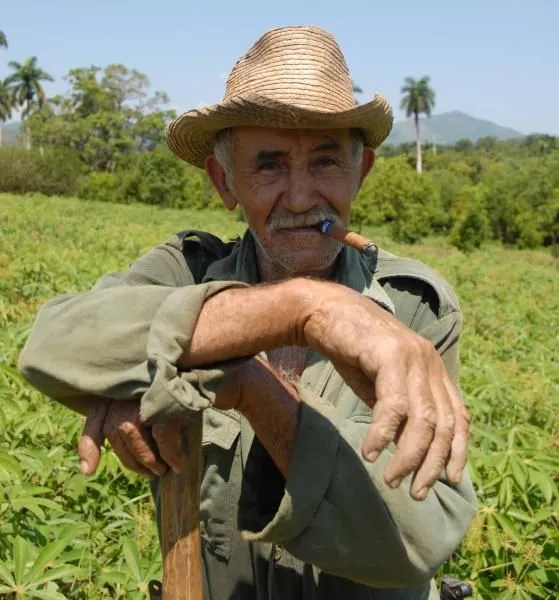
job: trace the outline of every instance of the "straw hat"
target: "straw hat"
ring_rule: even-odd
[[[268,31],[236,62],[227,80],[225,95],[221,103],[185,112],[168,125],[166,134],[168,146],[178,157],[203,169],[205,157],[212,152],[216,133],[220,130],[236,126],[259,126],[275,128],[357,128],[362,130],[366,145],[374,148],[380,145],[389,134],[393,120],[392,109],[384,97],[377,95],[370,102],[360,105],[355,104],[349,71],[342,53],[334,37],[319,27],[307,26],[278,28]]]

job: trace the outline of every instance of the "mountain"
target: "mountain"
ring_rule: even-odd
[[[501,139],[508,139],[524,137],[522,133],[510,128],[503,127],[489,121],[475,118],[459,111],[454,111],[432,116],[428,119],[420,118],[420,135],[422,142],[442,144],[454,144],[461,139],[468,139],[473,141],[486,136],[491,136]],[[386,143],[397,145],[402,143],[415,142],[415,128],[413,118],[409,120],[395,123]]]
[[[9,123],[0,123],[0,126],[2,130],[1,134],[2,145],[6,145],[16,143],[17,139],[20,134],[20,130],[21,122],[11,122]]]

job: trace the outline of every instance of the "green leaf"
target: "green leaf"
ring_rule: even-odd
[[[501,527],[503,531],[505,531],[514,542],[518,544],[520,543],[520,536],[513,523],[507,516],[496,511],[493,516],[498,523]]]
[[[528,479],[527,474],[524,467],[515,455],[510,457],[510,465],[514,479],[521,490],[524,490]]]
[[[21,478],[22,476],[21,468],[17,461],[11,456],[6,452],[0,450],[0,477],[6,478],[11,477],[16,478]]]
[[[501,547],[501,543],[499,533],[498,526],[493,514],[487,514],[486,527],[486,535],[488,543],[494,554],[497,558],[499,556]]]
[[[10,586],[14,586],[15,582],[12,573],[9,571],[4,562],[0,561],[0,579]]]
[[[24,583],[24,575],[28,557],[28,543],[20,536],[16,536],[13,541],[13,553],[15,569],[14,570],[15,580],[16,584],[20,584]]]
[[[68,544],[68,538],[62,537],[48,544],[41,550],[27,576],[26,581],[30,583],[40,576],[45,569],[48,568],[48,564],[54,561],[63,551]]]
[[[125,559],[133,574],[135,579],[136,583],[143,581],[139,556],[135,543],[129,538],[125,538],[123,541],[123,552]]]
[[[557,489],[551,477],[540,471],[532,471],[530,475],[531,481],[539,488],[547,503],[551,503],[555,493],[557,493]]]
[[[48,570],[44,576],[37,580],[34,584],[37,585],[41,585],[49,581],[67,579],[71,577],[74,578],[84,570],[74,565],[60,565],[62,566],[55,567]]]

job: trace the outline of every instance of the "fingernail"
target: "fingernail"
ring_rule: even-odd
[[[366,458],[369,462],[373,462],[378,458],[379,454],[379,452],[377,451],[371,451],[366,454]]]
[[[428,492],[428,488],[426,487],[425,487],[421,489],[415,494],[415,498],[419,500],[424,500],[427,496]]]
[[[389,482],[388,483],[389,486],[394,489],[399,487],[402,481],[402,478],[396,478]]]
[[[80,469],[82,473],[82,474],[86,475],[87,474],[89,470],[89,466],[86,460],[85,459],[81,459],[83,460],[80,460]]]

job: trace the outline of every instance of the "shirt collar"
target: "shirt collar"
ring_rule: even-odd
[[[395,308],[393,303],[373,274],[367,263],[368,260],[373,260],[376,264],[376,250],[371,254],[364,256],[352,248],[344,246],[339,257],[337,266],[334,275],[334,281],[351,288],[370,298],[394,315]],[[205,276],[202,282],[230,280],[240,281],[253,285],[260,283],[256,257],[255,240],[248,229],[242,238],[234,247],[232,251],[227,257],[217,260],[209,266]]]

